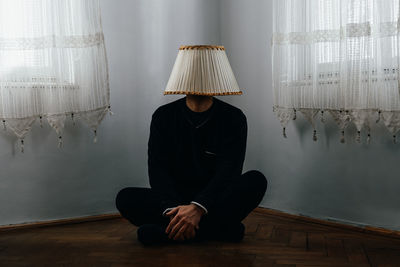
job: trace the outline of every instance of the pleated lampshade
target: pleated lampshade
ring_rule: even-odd
[[[242,94],[232,70],[223,46],[199,45],[193,46],[181,46],[169,80],[164,93],[165,95],[170,94],[204,95],[208,96],[225,95],[240,95]]]

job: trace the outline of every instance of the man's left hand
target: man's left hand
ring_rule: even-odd
[[[195,237],[195,229],[199,229],[199,223],[201,218],[204,213],[204,210],[198,206],[194,204],[187,205],[183,205],[176,207],[170,211],[165,214],[171,218],[170,222],[166,229],[166,234],[167,232],[169,238],[175,240],[179,240],[181,241],[191,239]]]

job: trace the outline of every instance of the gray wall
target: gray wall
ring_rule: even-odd
[[[221,41],[225,46],[230,55],[230,61],[241,87],[247,89],[242,97],[232,98],[231,102],[241,107],[247,114],[249,125],[248,147],[245,168],[262,170],[269,179],[269,188],[261,205],[295,214],[304,214],[312,217],[329,219],[358,224],[367,224],[400,230],[400,163],[400,146],[393,145],[391,135],[380,125],[374,127],[371,145],[357,144],[354,140],[355,127],[349,127],[346,144],[341,145],[339,131],[330,118],[325,125],[318,123],[319,142],[312,142],[312,129],[302,116],[288,127],[288,139],[282,138],[282,130],[272,111],[271,66],[272,0],[221,0]]]
[[[219,20],[219,1],[210,0],[101,0],[103,26],[106,38],[110,71],[112,108],[115,114],[111,119],[108,115],[98,130],[98,144],[92,144],[93,134],[85,125],[79,123],[74,127],[68,121],[64,138],[64,148],[59,151],[57,147],[58,139],[53,130],[46,124],[42,130],[37,124],[25,140],[25,153],[21,155],[16,138],[0,130],[0,225],[75,217],[115,212],[114,198],[119,189],[128,186],[148,186],[147,175],[147,145],[151,115],[158,106],[178,98],[176,97],[164,97],[162,93],[167,81],[179,48],[180,44],[220,43]]]
[[[146,150],[151,113],[160,105],[174,100],[179,97],[161,95],[167,81],[180,44],[224,44],[241,88],[245,89],[243,96],[220,98],[241,108],[247,115],[249,127],[248,146],[244,170],[259,169],[268,177],[269,187],[262,206],[297,214],[303,214],[314,217],[400,229],[399,197],[400,180],[395,173],[400,173],[400,166],[396,161],[400,155],[399,148],[392,145],[390,136],[381,126],[374,130],[375,138],[370,146],[355,144],[351,135],[347,136],[348,143],[340,145],[338,131],[331,120],[324,127],[318,124],[319,140],[316,144],[312,140],[312,130],[302,117],[289,126],[288,133],[289,139],[283,139],[280,126],[272,111],[270,36],[272,32],[272,0],[102,0],[103,23],[108,50],[112,92],[113,117],[107,117],[99,130],[99,144],[92,144],[92,135],[84,125],[68,125],[64,150],[57,150],[57,136],[47,125],[43,130],[37,127],[27,137],[25,155],[17,151],[16,139],[1,132],[0,151],[0,225],[115,212],[114,197],[119,189],[126,186],[148,186],[146,159]]]

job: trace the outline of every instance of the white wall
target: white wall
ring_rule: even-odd
[[[260,169],[269,178],[269,187],[262,206],[297,214],[303,214],[313,217],[378,226],[400,230],[400,163],[400,146],[393,145],[391,136],[381,125],[373,129],[373,139],[371,145],[357,144],[354,140],[356,130],[352,126],[349,130],[346,144],[340,144],[339,130],[330,118],[326,125],[318,124],[319,141],[315,143],[312,139],[312,129],[302,116],[288,127],[288,139],[282,138],[282,130],[278,121],[272,111],[272,82],[271,51],[270,47],[272,31],[272,0],[221,0],[221,41],[225,46],[229,54],[231,64],[241,87],[247,89],[241,98],[232,98],[231,102],[241,107],[247,115],[249,124],[249,131],[246,169]]]
[[[262,206],[294,213],[298,213],[320,218],[326,218],[385,227],[400,230],[399,196],[400,148],[392,144],[390,136],[382,127],[378,127],[371,146],[355,144],[351,135],[347,136],[348,143],[339,144],[339,132],[331,120],[325,127],[318,125],[320,139],[316,144],[312,140],[312,130],[301,116],[288,129],[289,139],[283,139],[280,126],[272,111],[270,36],[272,32],[272,0],[101,0],[104,30],[106,37],[110,69],[112,106],[116,116],[106,118],[99,130],[99,144],[92,144],[92,133],[82,124],[75,127],[69,124],[66,131],[65,146],[60,152],[57,148],[57,137],[48,125],[43,130],[36,126],[26,139],[26,153],[20,154],[14,137],[0,131],[0,225],[115,212],[114,198],[118,190],[126,186],[148,186],[147,169],[147,144],[151,114],[160,105],[174,100],[179,97],[161,95],[176,57],[179,44],[224,44],[241,88],[245,88],[243,96],[221,97],[221,99],[237,105],[246,113],[249,125],[248,146],[244,169],[260,169],[269,179],[269,187]]]
[[[16,138],[0,130],[0,225],[65,218],[116,212],[114,201],[117,191],[126,186],[148,186],[147,169],[147,143],[152,112],[160,105],[176,99],[176,97],[166,97],[162,94],[177,54],[180,44],[210,44],[219,43],[219,2],[211,0],[101,0],[103,26],[105,34],[109,61],[111,85],[111,102],[114,116],[106,118],[98,131],[98,144],[92,144],[93,133],[83,124],[78,123],[74,128],[69,121],[64,138],[64,148],[60,151],[57,147],[58,138],[46,123],[43,130],[37,124],[25,140],[25,154],[20,153]]]

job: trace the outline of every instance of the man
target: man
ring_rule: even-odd
[[[223,46],[197,45],[195,46],[181,46],[165,94],[185,94],[186,97],[160,107],[154,113],[152,117],[148,147],[148,169],[151,188],[125,188],[117,194],[116,205],[121,214],[133,224],[139,227],[137,233],[138,239],[144,244],[153,244],[163,242],[176,242],[188,240],[200,240],[209,239],[231,241],[243,240],[244,226],[241,222],[260,202],[264,195],[267,187],[266,178],[259,171],[251,171],[241,174],[245,156],[247,132],[246,118],[241,110],[213,97],[217,95],[233,95],[242,93],[235,79]]]
[[[208,239],[231,241],[241,241],[244,234],[244,225],[240,222],[261,202],[267,187],[267,181],[259,171],[250,171],[242,175],[242,168],[245,155],[247,131],[246,117],[241,110],[210,96],[187,95],[186,97],[158,108],[152,118],[148,148],[148,164],[151,189],[145,188],[126,188],[117,193],[116,204],[121,214],[133,224],[139,227],[137,232],[139,240],[144,244],[152,244],[161,242]]]

